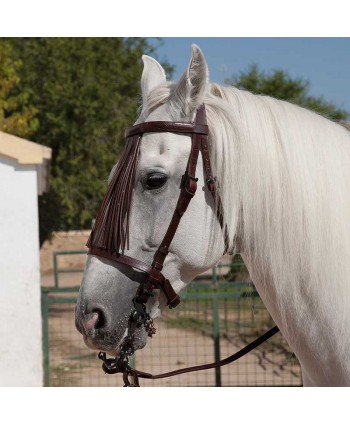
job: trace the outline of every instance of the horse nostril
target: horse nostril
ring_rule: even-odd
[[[96,308],[92,310],[93,314],[95,317],[94,328],[96,329],[100,329],[104,327],[106,323],[106,320],[104,312],[100,309],[98,308]],[[97,318],[96,316],[97,314]]]
[[[92,329],[100,329],[104,327],[106,323],[106,320],[104,312],[100,309],[98,308],[94,308],[92,312],[84,316],[85,317],[81,319],[81,324],[86,334],[90,333]]]

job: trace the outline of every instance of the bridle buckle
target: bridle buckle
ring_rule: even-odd
[[[197,185],[198,178],[189,175],[187,171],[181,177],[180,189],[184,189],[188,195],[192,198],[195,194],[196,193]]]
[[[212,193],[216,192],[217,188],[216,181],[216,177],[211,177],[213,178],[207,178],[206,181],[208,190]]]

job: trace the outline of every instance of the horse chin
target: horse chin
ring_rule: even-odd
[[[83,338],[86,345],[88,347],[92,350],[105,352],[111,356],[119,356],[120,352],[120,348],[125,339],[127,335],[127,330],[126,330],[123,337],[119,340],[108,340],[108,342],[99,340],[90,336],[89,334],[83,334]],[[145,330],[141,329],[135,333],[133,347],[134,351],[142,349],[146,346],[147,342],[147,334]]]

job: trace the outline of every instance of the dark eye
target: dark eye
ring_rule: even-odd
[[[145,182],[146,189],[148,190],[152,190],[161,188],[166,182],[168,177],[164,174],[159,172],[155,172],[147,175]]]

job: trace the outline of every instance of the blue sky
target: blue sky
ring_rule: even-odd
[[[188,64],[191,52],[191,44],[195,42],[202,50],[208,63],[211,82],[223,83],[224,79],[246,69],[252,63],[258,64],[260,69],[266,71],[277,69],[282,69],[286,71],[293,77],[300,77],[310,82],[310,95],[319,96],[350,112],[350,38],[304,38],[296,37],[282,38],[278,37],[270,38],[257,37],[249,38],[233,37],[229,38],[209,37],[163,37],[160,42],[153,38],[151,43],[157,46],[158,59],[168,61],[176,67],[175,80],[183,73]]]
[[[113,2],[109,0],[101,0],[98,4],[92,0],[86,0],[82,9],[80,2],[65,0],[48,2],[43,0],[13,0],[2,5],[2,15],[9,17],[0,24],[0,36],[105,36],[162,37],[163,45],[153,38],[153,43],[158,46],[158,58],[167,60],[176,66],[175,79],[186,69],[189,60],[191,44],[196,43],[201,47],[208,61],[211,81],[221,83],[227,78],[245,69],[254,62],[263,70],[284,69],[293,77],[300,77],[310,81],[310,95],[321,96],[338,106],[350,111],[350,28],[348,10],[348,0],[333,0],[329,2],[308,2],[304,0],[296,0],[282,8],[280,0],[251,0],[247,2],[235,2],[229,10],[227,1],[217,0],[204,6],[195,1],[179,0],[165,7],[163,0],[135,0],[128,2]]]

